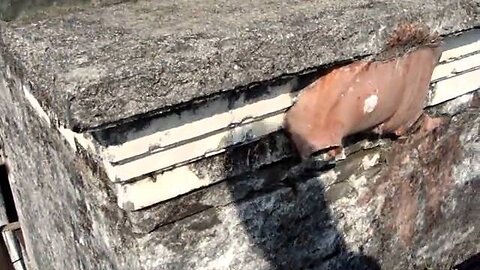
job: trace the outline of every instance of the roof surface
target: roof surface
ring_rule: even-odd
[[[89,8],[71,13],[54,16],[34,22],[26,20],[9,23],[2,31],[4,43],[23,68],[27,79],[31,82],[33,94],[48,111],[52,111],[63,123],[78,132],[136,119],[152,113],[160,113],[181,104],[230,90],[241,88],[253,83],[270,80],[283,74],[289,74],[337,61],[380,52],[387,35],[397,23],[405,21],[422,22],[443,35],[480,25],[479,6],[470,0],[383,0],[377,1],[337,0],[291,1],[180,0],[176,1],[141,1],[100,8]]]

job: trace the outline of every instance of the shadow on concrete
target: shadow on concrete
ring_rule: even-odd
[[[300,157],[293,158],[264,167],[249,174],[240,176],[229,180],[229,185],[233,198],[242,198],[235,203],[239,218],[240,218],[249,237],[255,256],[260,256],[265,260],[255,259],[254,264],[258,264],[256,269],[272,269],[276,270],[291,269],[297,270],[304,269],[346,270],[350,269],[373,270],[381,269],[376,260],[359,252],[354,252],[347,247],[342,233],[336,227],[338,219],[342,218],[340,213],[332,213],[326,200],[324,183],[309,172],[299,173],[294,181],[281,181],[282,177],[294,164],[298,164]],[[326,172],[318,171],[312,173],[319,174]],[[256,158],[254,150],[251,159]],[[249,192],[246,196],[245,191]]]
[[[2,199],[2,203],[4,207],[8,221],[9,223],[18,221],[18,216],[15,205],[12,191],[8,177],[9,171],[8,173],[8,168],[6,164],[2,164],[1,166],[0,164],[0,199]]]
[[[453,270],[480,270],[480,253],[477,253],[469,258],[465,261],[453,267]]]

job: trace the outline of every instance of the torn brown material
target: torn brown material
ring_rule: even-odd
[[[358,61],[330,72],[313,83],[301,93],[295,105],[286,113],[285,126],[301,156],[305,158],[318,151],[327,148],[341,146],[343,137],[362,131],[371,130],[377,134],[393,133],[397,135],[402,135],[415,123],[422,114],[432,73],[441,54],[440,46],[425,46],[402,56],[384,61]]]

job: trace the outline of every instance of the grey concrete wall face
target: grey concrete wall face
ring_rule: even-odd
[[[114,205],[107,193],[108,188],[88,169],[83,161],[72,153],[66,144],[44,121],[40,119],[26,102],[23,95],[22,86],[24,82],[14,66],[6,64],[4,57],[0,58],[0,136],[3,140],[14,194],[19,211],[19,215],[26,241],[32,269],[139,269],[137,260],[129,259],[135,246],[133,237],[122,238],[129,235],[125,231],[126,223],[121,212]]]

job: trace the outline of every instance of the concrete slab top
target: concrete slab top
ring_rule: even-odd
[[[480,2],[468,0],[378,0],[356,0],[268,1],[258,0],[244,1],[181,0],[177,1],[140,1],[99,8],[87,8],[70,13],[53,15],[43,19],[15,21],[2,26],[4,52],[12,53],[17,64],[22,67],[25,79],[30,82],[31,92],[49,114],[63,125],[76,131],[92,130],[157,114],[230,90],[251,90],[247,86],[253,83],[271,80],[284,74],[293,74],[311,68],[354,57],[378,53],[396,24],[407,21],[424,23],[442,35],[448,34],[480,25]]]

